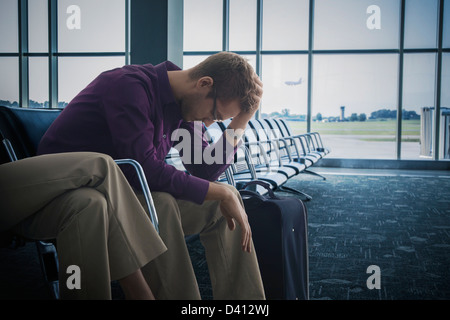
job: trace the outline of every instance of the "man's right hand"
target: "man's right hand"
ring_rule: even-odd
[[[220,201],[220,207],[222,215],[226,218],[229,229],[233,231],[236,227],[236,222],[241,226],[241,246],[243,251],[251,252],[251,244],[252,234],[247,215],[237,196],[227,187],[218,183],[211,182],[205,200],[216,200]]]
[[[256,87],[256,89],[252,96],[254,103],[253,107],[248,111],[242,111],[232,119],[230,123],[227,128],[228,129],[234,130],[233,137],[238,137],[238,139],[234,139],[233,143],[235,147],[240,138],[243,134],[246,128],[248,123],[255,114],[259,108],[263,93],[263,83],[255,72],[253,77]]]

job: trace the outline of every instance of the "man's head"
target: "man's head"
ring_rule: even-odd
[[[180,104],[183,117],[185,121],[202,121],[208,126],[215,121],[228,119],[236,116],[240,113],[253,113],[257,110],[262,93],[262,83],[247,60],[237,54],[228,52],[220,52],[209,57],[194,67],[180,72],[169,72],[169,79],[175,96]]]
[[[258,89],[254,79],[255,73],[252,67],[245,58],[237,54],[229,52],[220,52],[209,57],[194,67],[189,70],[188,74],[191,79],[196,81],[204,77],[211,77],[213,81],[213,89],[210,93],[210,98],[215,98],[225,103],[232,101],[238,101],[240,105],[241,110],[248,113],[254,107],[255,103],[254,97]]]

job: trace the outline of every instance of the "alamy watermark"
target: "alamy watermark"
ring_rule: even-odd
[[[80,290],[81,288],[81,270],[79,266],[77,265],[69,265],[66,270],[66,274],[71,274],[69,275],[66,281],[66,286],[69,290],[73,290],[75,289]]]
[[[379,266],[375,265],[371,265],[367,267],[366,273],[371,274],[367,279],[366,284],[367,288],[371,290],[374,289],[381,289],[381,271]]]

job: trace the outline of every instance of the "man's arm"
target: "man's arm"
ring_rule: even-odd
[[[212,182],[210,182],[208,191],[206,195],[206,200],[217,200],[221,201],[220,208],[223,215],[227,220],[230,230],[235,230],[235,221],[241,226],[242,238],[241,243],[243,251],[251,252],[251,242],[252,234],[247,215],[239,200],[230,189],[225,186]],[[227,128],[234,131],[231,135],[226,133],[226,138],[233,146],[237,146],[250,120],[258,110],[263,91],[263,85],[258,76],[254,73],[254,78],[258,89],[254,96],[255,105],[251,109],[249,112],[242,112],[235,117],[233,119]]]
[[[149,114],[149,98],[145,89],[138,80],[131,78],[124,78],[119,82],[111,83],[109,91],[103,101],[105,112],[105,117],[114,146],[114,158],[131,158],[139,162],[143,168],[151,191],[161,191],[171,193],[175,198],[192,201],[199,204],[203,202],[209,185],[208,181],[187,174],[166,163],[162,154],[158,154],[158,146],[154,144],[155,130],[154,121]],[[123,167],[124,171],[134,187],[139,187],[135,172],[128,167]]]

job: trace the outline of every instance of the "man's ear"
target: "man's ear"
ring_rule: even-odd
[[[214,80],[209,76],[204,76],[197,80],[197,86],[200,88],[208,87],[212,87],[214,83]]]

